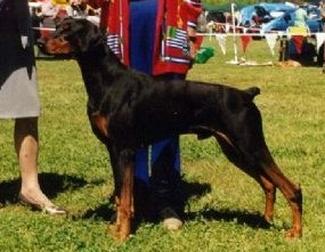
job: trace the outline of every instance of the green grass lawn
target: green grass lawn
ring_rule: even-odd
[[[74,61],[47,61],[41,60],[37,61],[42,111],[42,115],[39,122],[40,132],[40,156],[39,160],[40,178],[44,190],[54,202],[65,207],[70,213],[68,217],[54,217],[33,211],[15,202],[19,187],[19,172],[13,146],[12,121],[0,121],[0,200],[3,204],[0,210],[0,251],[176,251],[324,251],[325,243],[325,122],[325,76],[319,67],[308,67],[283,69],[275,66],[261,67],[247,67],[230,65],[225,62],[234,58],[231,50],[224,56],[214,42],[206,38],[206,43],[215,47],[215,56],[205,64],[194,66],[188,76],[189,79],[227,84],[240,88],[244,88],[254,85],[261,87],[261,93],[255,100],[263,115],[266,140],[276,160],[286,175],[302,187],[304,196],[304,236],[301,240],[290,241],[284,240],[284,232],[291,224],[291,212],[282,194],[278,192],[274,224],[269,228],[264,228],[258,225],[264,206],[264,195],[258,185],[227,161],[214,141],[210,139],[199,142],[194,136],[181,136],[182,162],[184,177],[184,189],[189,197],[186,209],[187,219],[183,229],[174,233],[166,232],[160,224],[142,223],[130,240],[122,244],[117,243],[106,233],[107,223],[115,208],[108,200],[113,188],[112,174],[105,149],[92,134],[86,115],[86,96],[78,67]],[[272,60],[276,63],[277,57],[270,54],[265,41],[255,41],[250,47],[246,55],[247,59],[262,62]],[[230,42],[227,49],[231,49]]]

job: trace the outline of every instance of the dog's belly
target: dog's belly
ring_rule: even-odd
[[[164,139],[189,132],[189,127],[190,123],[184,120],[162,118],[154,119],[156,118],[150,118],[141,122],[137,122],[135,133],[136,141],[138,145],[149,145]]]

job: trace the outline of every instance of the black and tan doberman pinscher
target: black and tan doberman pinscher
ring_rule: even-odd
[[[223,151],[230,161],[258,182],[264,191],[266,199],[264,216],[267,221],[272,221],[276,192],[276,187],[280,189],[292,209],[292,227],[287,233],[287,237],[300,237],[302,233],[302,195],[300,187],[294,184],[282,173],[272,157],[264,139],[261,114],[253,101],[254,97],[259,93],[259,89],[255,87],[242,90],[219,84],[212,84],[194,81],[175,80],[171,81],[158,81],[149,76],[133,70],[122,64],[106,44],[106,39],[96,26],[85,20],[66,19],[57,28],[55,35],[47,44],[47,50],[53,53],[59,52],[64,53],[73,52],[80,66],[88,97],[88,114],[93,132],[106,147],[109,153],[115,182],[115,195],[117,210],[117,218],[115,226],[116,237],[123,240],[129,236],[134,213],[133,200],[133,184],[135,152],[138,148],[143,147],[170,136],[192,133],[197,135],[198,139],[202,139],[212,136],[218,141]]]

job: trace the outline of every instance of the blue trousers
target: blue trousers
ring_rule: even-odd
[[[155,35],[156,16],[157,12],[157,0],[138,0],[130,2],[130,62],[131,67],[137,70],[151,75],[152,71],[153,51]],[[159,166],[165,166],[172,170],[172,172],[152,172],[152,174],[168,174],[172,173],[180,175],[180,160],[179,137],[175,136],[152,145],[151,152],[147,148],[139,150],[136,155],[136,159],[135,178],[148,185],[149,179],[149,173],[150,169],[154,170]],[[170,79],[177,78],[183,78],[183,75],[169,74],[161,77]],[[161,155],[167,156],[163,159]]]

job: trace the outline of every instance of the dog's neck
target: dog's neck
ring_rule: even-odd
[[[100,104],[95,104],[95,101],[99,101],[102,96],[105,95],[105,91],[113,82],[117,77],[123,75],[125,71],[127,71],[128,67],[122,64],[118,58],[110,49],[107,44],[105,39],[103,38],[92,44],[87,51],[78,53],[76,54],[76,58],[81,70],[87,93],[89,97],[89,101],[93,104],[94,107],[98,108]]]
[[[120,65],[122,68],[122,65],[119,60],[115,55],[109,48],[107,44],[107,40],[105,36],[100,35],[96,40],[92,41],[86,51],[80,51],[76,53],[76,58],[81,68],[82,67],[86,65],[88,69],[90,65],[93,65],[97,67],[100,62],[105,58],[105,60],[109,60],[110,65]],[[105,57],[110,56],[107,58]]]

